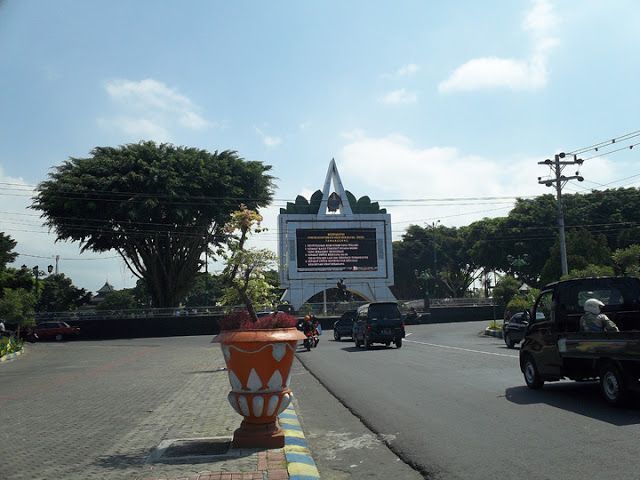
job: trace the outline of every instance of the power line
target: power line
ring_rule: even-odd
[[[593,150],[597,151],[602,147],[611,145],[617,143],[621,141],[626,141],[636,137],[640,136],[640,129],[617,137],[612,139],[607,140],[585,147],[569,152],[568,151],[568,155],[578,155],[585,152]]]
[[[520,198],[534,198],[534,195],[525,196],[521,195],[508,195],[504,196],[455,197],[396,198],[384,199],[371,199],[371,202],[385,203],[394,202],[438,202],[461,201],[477,201],[500,200],[508,200]],[[152,199],[160,197],[175,197],[175,195],[160,193],[126,192],[115,192],[95,190],[91,190],[84,192],[79,192],[76,190],[61,190],[53,197],[60,197],[67,198],[67,193],[74,196],[83,195],[96,195],[105,194],[106,198],[110,195],[115,197],[120,196],[127,196],[148,197]],[[238,201],[247,200],[258,201],[262,199],[246,197],[218,196],[184,196],[183,198],[195,200],[211,200]],[[296,199],[286,198],[273,198],[272,202],[285,202],[294,203]],[[24,192],[28,192],[31,190],[4,188],[4,190]],[[25,186],[22,184],[14,184],[0,181],[0,185]],[[100,197],[96,200],[102,200],[105,198]]]
[[[640,142],[638,142],[633,144],[616,149],[600,153],[597,154],[583,159],[585,161],[595,158],[604,156],[617,152],[628,149],[633,149],[633,147],[640,145]]]
[[[82,258],[78,257],[78,258],[63,257],[59,257],[59,260],[70,261],[95,261],[113,259],[117,258],[121,258],[119,254],[115,256],[102,257]],[[16,252],[18,256],[25,257],[47,259],[54,259],[56,255],[49,256],[35,255]]]

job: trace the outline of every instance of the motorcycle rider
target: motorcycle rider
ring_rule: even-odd
[[[601,332],[605,331],[610,332],[618,332],[619,330],[615,323],[608,318],[607,315],[601,313],[601,308],[605,304],[596,298],[590,298],[584,302],[584,314],[580,320],[580,326],[582,331],[591,332]]]

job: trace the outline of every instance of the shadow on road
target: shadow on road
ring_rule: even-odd
[[[385,350],[392,351],[397,349],[396,347],[392,346],[386,347],[388,346],[382,345],[373,345],[368,349],[361,347],[351,346],[342,348],[343,351],[350,352],[361,352],[381,350]]]
[[[508,401],[520,405],[545,404],[605,422],[617,426],[623,426],[640,424],[640,410],[636,408],[616,408],[607,404],[600,394],[598,382],[573,383],[565,382],[554,384],[546,384],[542,390],[532,390],[525,386],[512,387],[505,390],[505,396]]]

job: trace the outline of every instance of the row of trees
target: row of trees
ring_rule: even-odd
[[[401,298],[416,298],[426,294],[432,297],[460,297],[468,294],[470,285],[490,272],[498,272],[512,275],[532,286],[537,287],[559,279],[561,274],[554,196],[544,195],[533,199],[518,199],[514,208],[506,217],[487,218],[460,228],[430,225],[425,227],[414,225],[409,227],[400,241],[394,242],[394,264],[397,295]],[[639,271],[640,245],[640,191],[635,188],[623,188],[564,196],[568,260],[571,276],[626,274],[637,275]]]

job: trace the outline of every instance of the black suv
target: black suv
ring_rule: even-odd
[[[402,347],[402,340],[405,336],[405,331],[400,311],[396,302],[377,302],[363,305],[358,308],[356,322],[354,328],[354,340],[357,347],[363,345],[369,349],[373,343],[383,343],[388,347],[393,341],[398,349]]]
[[[335,322],[333,326],[334,334],[334,338],[336,341],[340,341],[342,337],[346,337],[353,338],[353,333],[354,323],[356,316],[357,311],[355,310],[344,312],[340,319]]]

